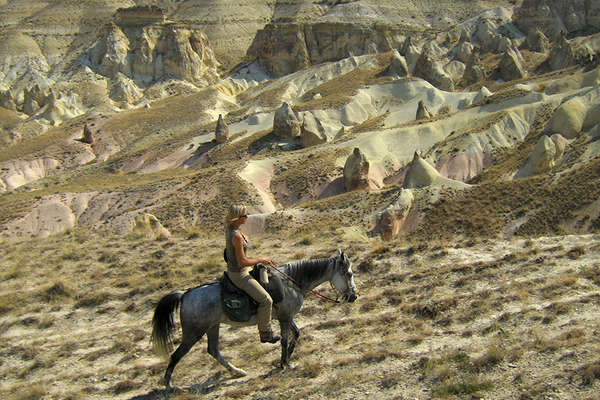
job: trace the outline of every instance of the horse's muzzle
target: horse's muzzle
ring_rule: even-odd
[[[357,295],[354,293],[349,294],[351,295],[347,295],[347,302],[353,302],[357,299]]]

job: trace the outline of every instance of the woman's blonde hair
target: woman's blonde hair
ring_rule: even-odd
[[[232,223],[241,217],[247,215],[247,208],[243,205],[239,205],[233,204],[235,205],[231,205],[225,217],[224,223],[226,231],[230,227]]]

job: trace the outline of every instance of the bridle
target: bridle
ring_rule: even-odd
[[[321,294],[310,289],[305,289],[293,278],[284,272],[280,270],[274,266],[268,266],[273,269],[290,281],[296,285],[301,291],[306,292],[315,297],[324,301],[330,302],[338,304],[342,302],[338,300],[340,292],[330,281],[331,286],[338,294],[338,298],[337,296],[335,300],[329,297]],[[345,296],[349,295],[341,293]],[[334,267],[337,268],[337,265]]]
[[[273,266],[268,266],[273,269],[279,273],[287,279],[293,283],[302,291],[306,292],[310,294],[314,297],[321,299],[321,300],[330,302],[335,303],[341,303],[339,300],[330,298],[330,297],[320,294],[310,289],[303,289],[301,285],[294,279],[290,276],[284,272],[279,270],[277,267]]]

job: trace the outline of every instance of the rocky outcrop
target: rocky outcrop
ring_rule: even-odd
[[[578,136],[582,129],[587,110],[586,106],[583,101],[576,97],[567,101],[557,108],[550,121],[547,131],[550,133],[558,133],[568,139],[572,139]]]
[[[599,124],[600,124],[600,103],[596,103],[591,105],[587,112],[586,116],[583,123],[583,130],[588,130]]]
[[[219,114],[215,130],[215,141],[218,143],[226,143],[229,138],[229,128],[223,119],[223,118],[221,114]]]
[[[539,140],[531,154],[528,158],[525,165],[520,169],[516,176],[517,177],[522,177],[541,174],[548,172],[553,168],[556,163],[562,156],[568,141],[560,135],[556,134],[551,137],[551,138],[546,135],[542,136]]]
[[[398,237],[402,229],[404,223],[408,215],[414,200],[414,197],[411,190],[402,189],[397,199],[377,215],[377,222],[376,229],[380,234],[383,240],[389,241]]]
[[[552,40],[558,39],[562,33],[569,33],[581,31],[587,31],[596,32],[600,31],[600,3],[596,1],[545,0],[524,0],[519,8],[515,10],[514,21],[520,30],[524,32],[528,32],[534,29],[538,28],[547,36]]]
[[[485,78],[485,70],[480,60],[479,53],[473,52],[466,65],[465,71],[463,76],[463,80],[466,85],[469,85],[480,81]]]
[[[147,86],[164,79],[171,78],[186,80],[201,86],[214,82],[218,77],[217,69],[218,64],[205,36],[201,31],[181,25],[169,24],[156,24],[140,26],[128,26],[120,24],[111,23],[104,29],[99,38],[82,59],[82,63],[88,66],[93,70],[109,78],[117,78],[118,74],[122,74],[131,79],[138,85]]]
[[[303,122],[301,130],[301,135],[300,137],[302,145],[305,148],[325,143],[327,141],[327,137],[322,126],[320,120],[311,113],[306,113]]]
[[[82,134],[81,142],[88,144],[93,144],[94,142],[94,138],[93,134],[88,125],[89,124],[85,124],[83,131],[83,136]]]
[[[354,148],[353,152],[346,160],[343,171],[344,180],[344,184],[346,191],[351,191],[369,188],[369,176],[368,178],[370,164],[365,155],[361,152],[359,148]]]
[[[499,74],[504,81],[509,81],[513,80],[522,79],[528,75],[525,69],[522,64],[522,57],[518,51],[518,50],[511,48],[504,53],[500,61],[498,69]]]
[[[414,189],[431,186],[443,186],[461,189],[471,186],[456,180],[446,178],[440,175],[438,171],[429,163],[425,160],[416,152],[415,152],[412,160],[407,167],[406,173],[402,187],[406,189]]]
[[[453,48],[452,53],[457,60],[467,64],[470,58],[473,51],[474,47],[470,42],[466,41],[461,41]]]
[[[5,162],[1,164],[0,181],[0,192],[14,189],[36,180],[50,175],[60,167],[60,163],[58,160],[51,158],[45,158],[41,159],[36,159],[28,161],[24,160],[16,160]]]
[[[547,37],[542,31],[537,28],[530,30],[526,40],[527,48],[532,51],[537,52],[543,53],[547,53],[550,48],[550,43]]]
[[[248,60],[257,59],[264,67],[268,73],[274,77],[281,77],[312,65],[328,61],[340,60],[349,56],[355,56],[389,51],[400,46],[406,32],[394,26],[372,26],[361,24],[325,22],[309,24],[296,23],[276,24],[268,24],[262,30],[258,31],[254,41],[248,50],[247,55]]]
[[[573,46],[569,42],[564,35],[560,35],[560,36],[557,42],[555,42],[551,49],[550,53],[548,57],[547,62],[552,71],[554,70],[566,68],[575,64],[575,52]]]
[[[454,91],[454,83],[451,77],[445,72],[441,63],[433,58],[433,51],[425,49],[417,61],[413,73],[414,75],[423,79],[429,82],[436,87],[442,90],[449,91]]]
[[[11,91],[9,90],[5,90],[7,91],[1,91],[0,94],[0,106],[9,110],[16,111],[17,109],[16,103],[14,101],[14,97]]]
[[[434,115],[428,109],[425,105],[423,100],[420,100],[417,107],[416,116],[416,120],[428,119],[432,117]]]
[[[453,60],[444,66],[444,70],[451,78],[454,82],[458,82],[463,78],[466,66],[465,64],[457,60]]]
[[[408,36],[404,41],[401,47],[400,53],[404,56],[407,62],[407,65],[410,73],[413,73],[416,64],[421,55],[421,51],[413,42],[411,36]]]
[[[483,85],[477,94],[473,99],[473,103],[476,103],[474,104],[481,102],[487,98],[488,97],[492,95],[492,92],[486,87],[484,86]]]
[[[142,215],[135,217],[134,224],[132,231],[137,234],[142,235],[149,236],[155,238],[170,238],[171,234],[161,223],[156,216],[147,213]]]
[[[143,94],[139,87],[134,83],[132,79],[122,73],[118,72],[112,80],[110,89],[109,96],[113,101],[125,103],[130,104],[136,104]]]
[[[275,112],[273,122],[273,132],[276,137],[283,139],[293,139],[300,135],[301,131],[301,125],[296,115],[288,103],[284,102],[280,108]]]
[[[405,77],[409,75],[409,70],[407,62],[405,58],[396,50],[394,50],[392,56],[391,62],[386,72],[390,75],[398,77]]]

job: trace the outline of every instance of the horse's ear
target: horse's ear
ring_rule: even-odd
[[[337,257],[343,257],[343,251],[340,249],[338,249],[337,252]]]

